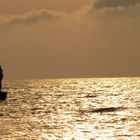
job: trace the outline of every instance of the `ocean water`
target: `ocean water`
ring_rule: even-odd
[[[6,81],[4,83],[4,90],[9,92],[7,100],[0,102],[0,139],[3,140],[140,140],[140,78],[93,78],[89,79],[57,79],[35,80],[28,80]]]

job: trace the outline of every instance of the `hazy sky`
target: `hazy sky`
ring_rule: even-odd
[[[13,1],[5,0],[0,0],[0,62],[4,69],[6,79],[15,78],[13,79],[40,78],[52,78],[75,77],[91,77],[114,76],[140,76],[140,53],[140,0],[58,0],[11,0]]]

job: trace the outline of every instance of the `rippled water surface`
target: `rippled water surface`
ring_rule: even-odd
[[[4,90],[9,92],[7,100],[0,103],[0,139],[5,140],[140,140],[140,78],[100,78],[98,79],[63,79],[41,80],[6,81],[4,84]]]

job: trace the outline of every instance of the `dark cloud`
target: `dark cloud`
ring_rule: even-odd
[[[94,7],[98,9],[101,8],[110,8],[121,7],[125,7],[132,6],[138,4],[140,4],[140,0],[95,0],[94,3]]]
[[[0,26],[1,30],[3,27],[12,26],[10,25],[34,24],[41,21],[49,21],[61,19],[65,19],[69,21],[68,22],[72,20],[82,19],[84,17],[90,17],[87,15],[91,15],[96,17],[105,16],[103,17],[109,16],[114,17],[114,15],[117,16],[129,16],[134,17],[138,15],[139,17],[139,6],[135,7],[135,5],[140,4],[140,0],[91,0],[88,4],[84,4],[81,8],[75,11],[74,11],[69,14],[65,12],[55,11],[50,10],[46,9],[38,10],[33,10],[25,13],[21,15],[0,15]],[[130,8],[125,8],[125,7],[129,7]],[[118,8],[121,7],[123,8]]]

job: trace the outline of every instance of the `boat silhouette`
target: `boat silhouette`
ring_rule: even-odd
[[[0,100],[3,101],[1,100],[6,100],[7,96],[8,93],[6,92],[0,91]]]

